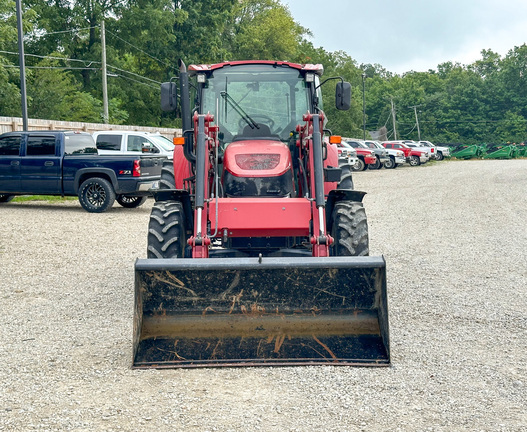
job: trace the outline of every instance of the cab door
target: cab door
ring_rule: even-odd
[[[11,134],[1,137],[0,138],[0,193],[9,192],[20,192],[20,151],[22,138],[21,134]]]
[[[22,189],[38,194],[56,194],[60,193],[61,158],[58,154],[59,150],[57,136],[53,135],[36,135],[30,134],[27,139],[25,151],[25,155],[21,157],[21,183]]]

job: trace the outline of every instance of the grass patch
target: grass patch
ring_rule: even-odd
[[[74,201],[78,199],[75,197],[67,197],[47,195],[28,195],[26,196],[17,196],[11,201],[14,202],[39,201],[54,202]]]

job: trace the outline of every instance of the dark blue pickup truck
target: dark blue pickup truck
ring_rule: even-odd
[[[115,200],[124,207],[137,207],[145,202],[151,188],[155,187],[160,178],[164,157],[147,154],[137,155],[98,155],[94,140],[90,134],[81,132],[63,131],[30,131],[28,132],[11,132],[0,135],[0,203],[9,202],[15,195],[46,195],[77,196],[83,208],[89,212],[103,212],[111,208]]]

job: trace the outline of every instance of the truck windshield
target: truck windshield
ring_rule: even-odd
[[[171,152],[174,150],[174,145],[170,140],[163,136],[159,135],[157,136],[149,136],[150,139],[156,143],[162,148],[166,151]]]
[[[285,141],[289,139],[297,124],[302,123],[302,116],[307,112],[310,105],[309,90],[300,71],[287,67],[275,67],[271,65],[243,65],[223,68],[213,72],[204,86],[202,96],[202,112],[215,114],[215,122],[220,128],[224,142],[231,142],[235,137],[243,136],[245,128],[267,131],[270,135]]]

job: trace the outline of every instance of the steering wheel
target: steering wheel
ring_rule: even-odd
[[[248,116],[248,117],[258,123],[256,120],[258,119],[263,120],[262,122],[263,124],[267,124],[272,131],[273,129],[275,124],[274,120],[270,117],[266,115],[262,114],[256,114]],[[239,121],[238,124],[239,128],[241,129],[247,125],[248,123],[246,119],[242,117]]]

